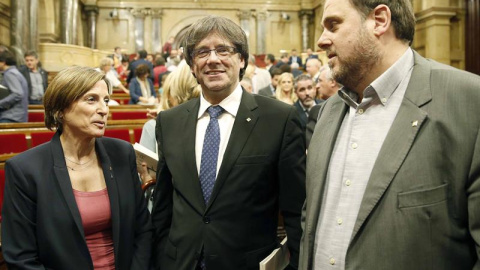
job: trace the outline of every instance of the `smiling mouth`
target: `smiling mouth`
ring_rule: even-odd
[[[208,71],[204,73],[207,75],[216,75],[224,73],[224,71]]]

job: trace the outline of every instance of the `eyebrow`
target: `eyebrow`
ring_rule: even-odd
[[[335,21],[342,22],[343,20],[340,16],[336,15],[333,15],[329,16],[323,19],[322,25],[324,26],[331,23],[333,21]]]

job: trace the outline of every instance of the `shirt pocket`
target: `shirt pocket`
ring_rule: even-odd
[[[421,207],[436,204],[447,200],[448,184],[444,184],[439,186],[427,189],[418,190],[414,191],[403,192],[398,194],[398,208],[402,209],[406,208]]]

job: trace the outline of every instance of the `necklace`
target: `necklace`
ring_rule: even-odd
[[[66,157],[68,156],[64,156],[66,160],[67,160],[73,163],[81,166],[86,164],[92,161],[93,159],[93,157],[87,161],[83,163],[77,162],[74,161],[68,158]]]
[[[89,160],[83,163],[76,162],[67,158],[68,157],[64,156],[66,159],[68,161],[78,165],[77,168],[71,167],[73,166],[66,165],[68,169],[72,170],[73,171],[78,171],[82,170],[87,167],[89,167],[85,165],[87,165],[95,159],[95,156],[93,157]]]

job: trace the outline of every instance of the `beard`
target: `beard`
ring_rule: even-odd
[[[358,35],[358,40],[351,50],[352,55],[343,57],[341,60],[339,55],[337,55],[337,59],[339,67],[336,71],[331,62],[329,65],[332,72],[332,77],[338,82],[350,89],[354,89],[359,83],[371,70],[373,66],[377,63],[380,58],[374,39],[368,35],[365,27],[362,27]]]

